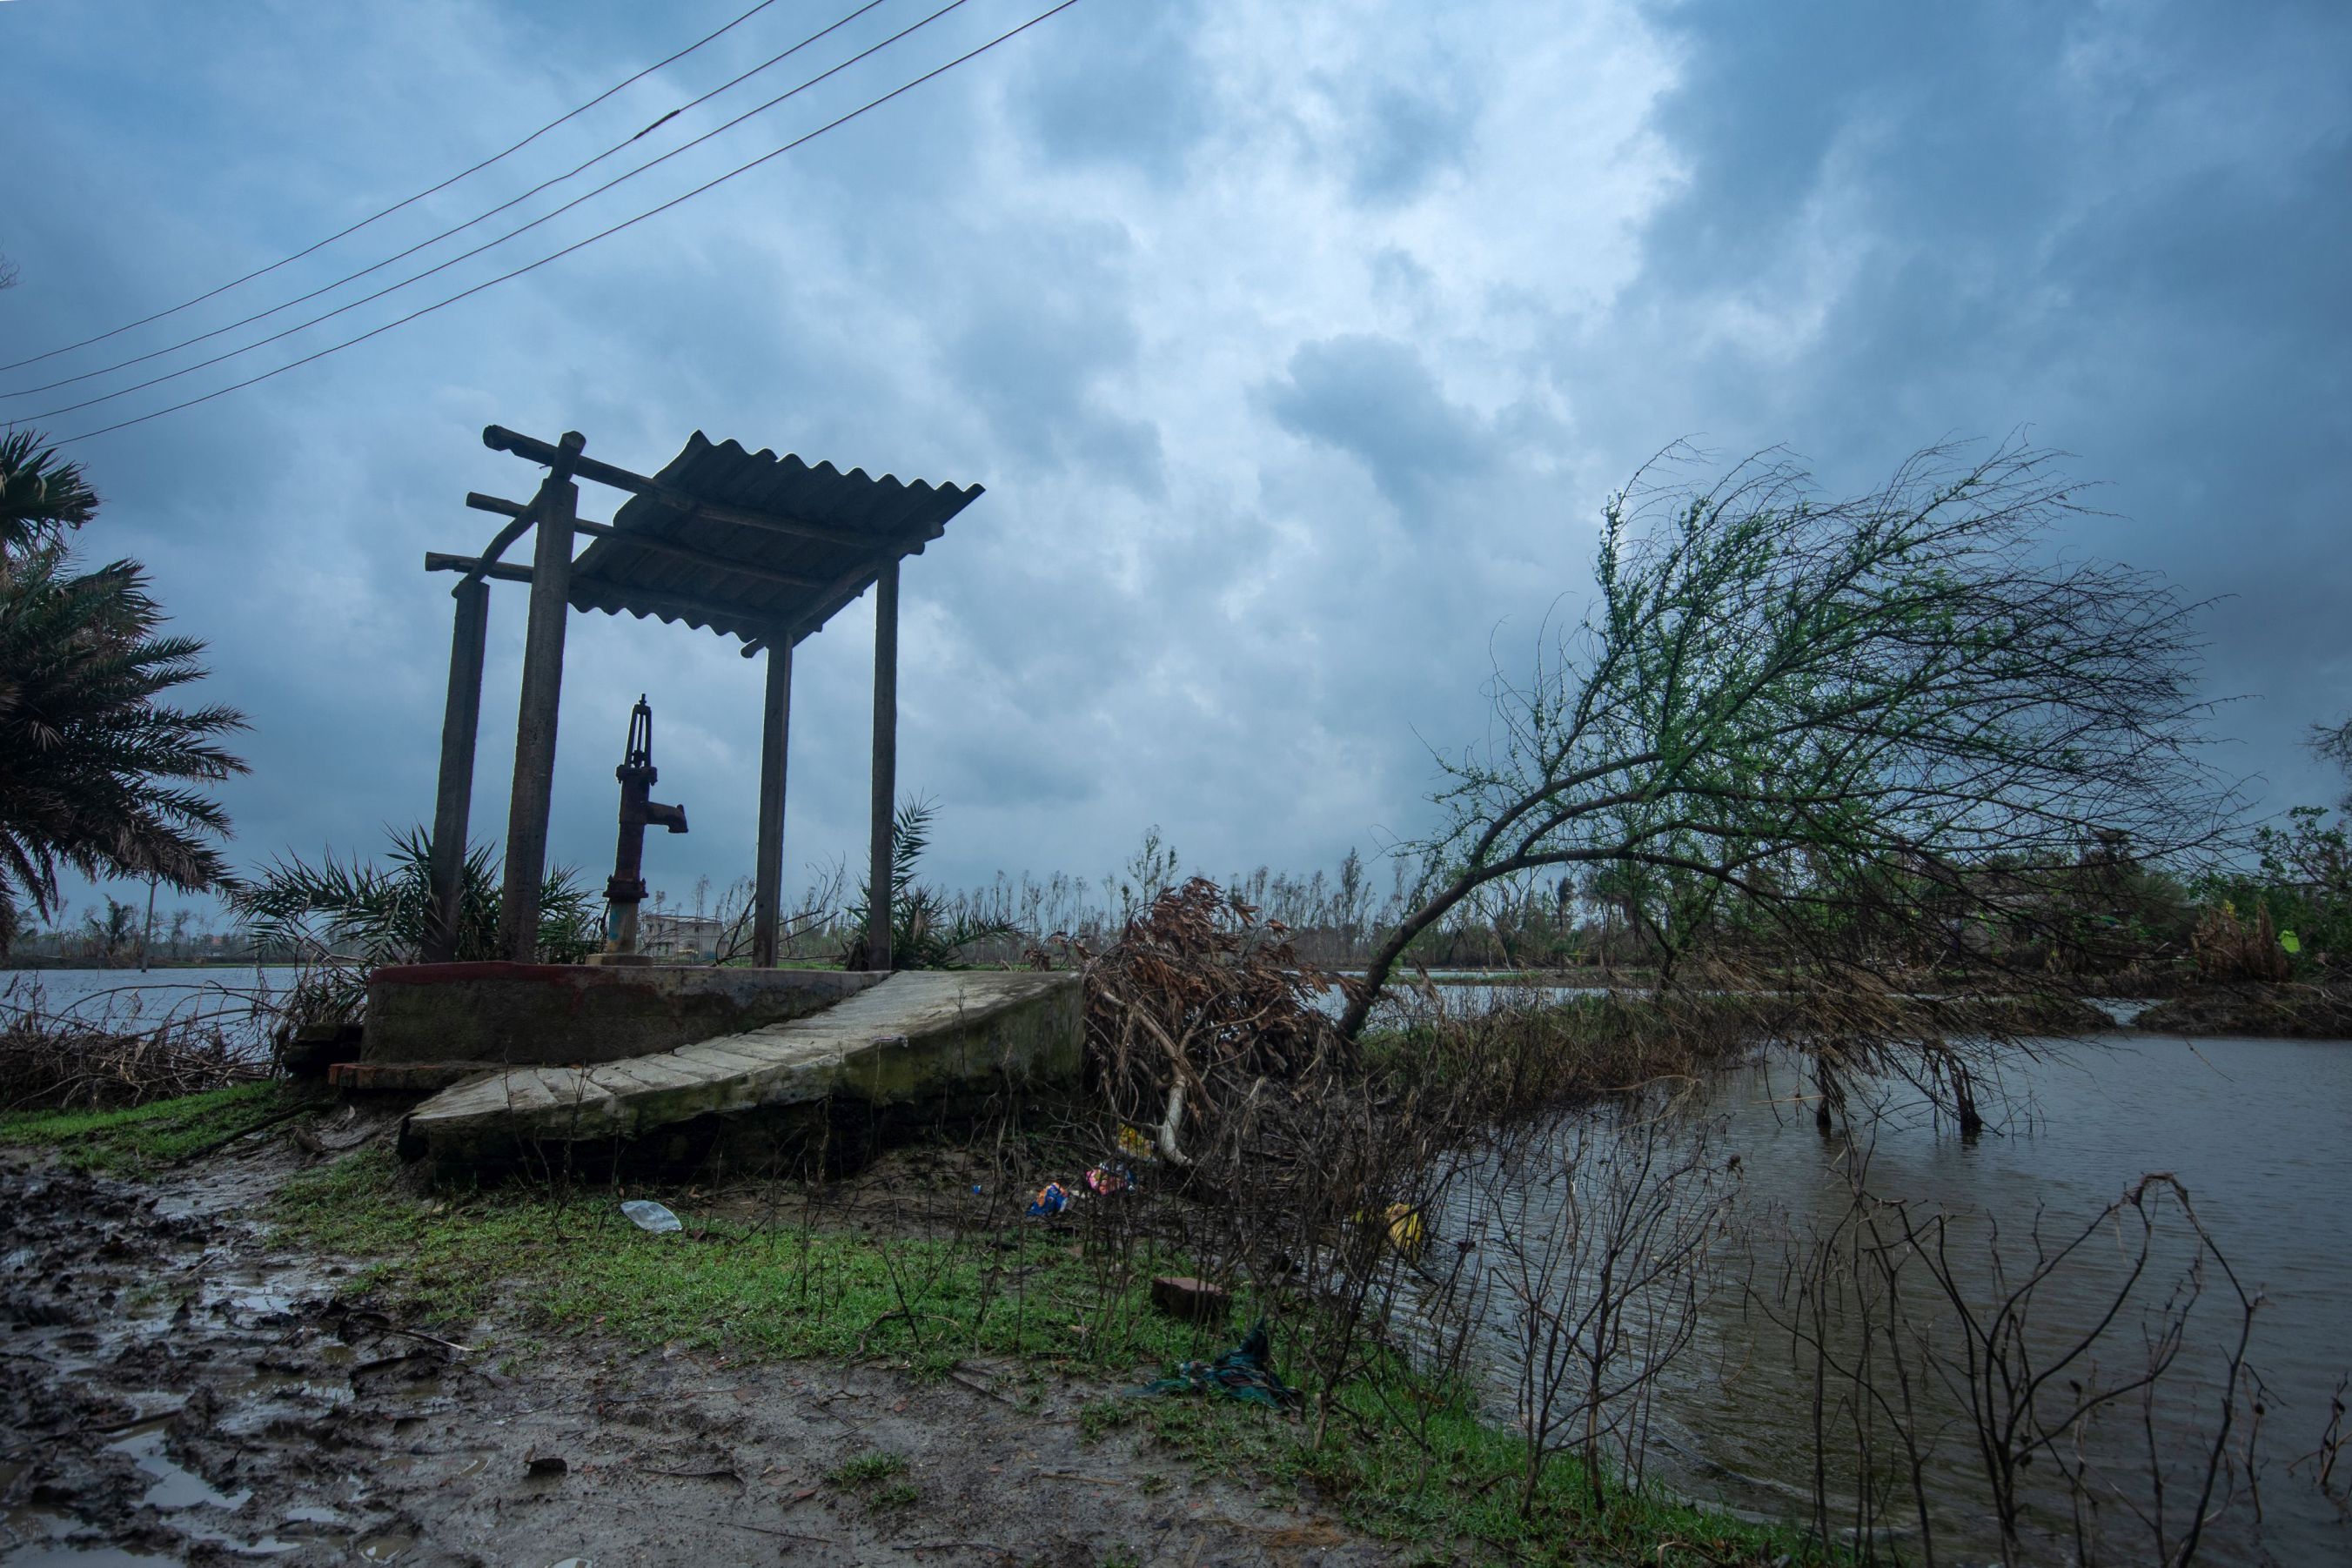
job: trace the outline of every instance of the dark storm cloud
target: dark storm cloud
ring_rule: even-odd
[[[526,493],[535,475],[478,445],[483,423],[588,433],[593,453],[651,468],[695,429],[873,471],[986,483],[989,493],[908,571],[900,780],[941,800],[938,876],[1113,866],[1152,821],[1205,868],[1324,863],[1417,828],[1433,744],[1476,741],[1489,668],[1518,673],[1547,619],[1580,611],[1599,498],[1668,440],[1693,434],[1727,455],[1786,441],[1840,489],[1873,481],[1924,441],[2028,426],[2107,485],[2067,547],[2123,556],[2209,595],[2213,690],[2255,694],[2216,721],[2281,802],[2336,793],[2294,745],[2307,721],[2352,709],[2345,644],[2352,306],[2336,276],[2352,242],[2352,14],[2335,8],[1475,4],[1087,1],[1019,42],[657,220],[346,354],[83,449],[110,500],[93,550],[142,555],[181,629],[213,639],[211,696],[247,709],[254,773],[227,791],[245,864],[282,847],[353,848],[429,811],[449,605],[417,557],[486,536],[463,492]],[[701,9],[436,0],[402,8],[0,6],[0,46],[27,83],[0,191],[25,286],[0,298],[0,352],[76,338],[269,259],[479,156],[725,18]],[[692,807],[695,834],[660,846],[662,885],[730,879],[749,858],[760,671],[725,642],[646,622],[573,620],[553,835],[559,857],[589,865],[610,849],[611,762],[629,700],[650,689],[661,717],[663,790]],[[797,655],[788,859],[795,869],[862,843],[870,608],[858,604]],[[521,260],[685,187],[1033,13],[978,0],[881,60],[512,249]],[[782,7],[517,161],[562,168],[775,49],[793,24]],[[482,837],[503,826],[522,598],[496,601],[475,813]],[[531,183],[504,167],[347,248],[362,260]],[[848,52],[913,17],[895,6],[860,24]]]
[[[1409,344],[1376,335],[1347,334],[1303,344],[1291,355],[1284,379],[1262,389],[1263,401],[1279,425],[1300,437],[1348,453],[1365,465],[1385,497],[1406,517],[1425,516],[1438,500],[1441,488],[1490,462],[1494,445],[1475,414],[1450,402],[1418,351]]]
[[[1195,0],[1130,1],[1081,8],[1071,16],[1070,47],[1038,53],[1020,66],[1024,89],[1013,100],[1015,120],[1055,161],[1134,168],[1160,184],[1177,181],[1186,154],[1209,132],[1208,103],[1195,43],[1205,5]]]
[[[970,290],[945,356],[953,382],[988,416],[991,433],[1000,444],[1034,463],[1051,466],[1066,462],[1152,500],[1165,490],[1159,432],[1150,422],[1121,415],[1102,394],[1106,374],[1133,367],[1138,347],[1135,324],[1125,308],[1122,261],[1129,244],[1122,231],[1104,225],[1074,225],[1008,237],[1008,247],[991,258],[990,287]]]
[[[1465,95],[1450,83],[1440,86],[1389,84],[1374,89],[1350,136],[1354,161],[1349,190],[1358,200],[1370,203],[1398,203],[1418,195],[1444,171],[1459,166],[1468,153],[1475,115]]]
[[[1643,271],[1608,343],[1616,353],[1674,354],[1673,334],[1706,344],[1672,390],[1686,426],[1734,447],[1786,439],[1819,460],[1834,483],[1866,483],[1908,447],[1948,434],[1999,436],[2017,428],[2068,449],[2114,521],[2084,520],[2062,543],[2166,572],[2191,596],[2225,595],[2208,616],[2212,690],[2257,698],[2223,714],[2218,731],[2254,739],[2231,763],[2270,774],[2273,805],[2325,786],[2293,742],[2309,720],[2352,709],[2352,664],[2314,604],[2352,595],[2352,552],[2344,547],[2352,463],[2342,366],[2352,349],[2352,296],[2336,278],[2352,235],[2351,17],[2338,8],[2147,7],[1779,8],[1701,5],[1664,12],[1687,51],[1683,79],[1660,105],[1656,122],[1686,161],[1685,186],[1647,227]],[[1675,405],[1654,392],[1637,405],[1654,426]]]

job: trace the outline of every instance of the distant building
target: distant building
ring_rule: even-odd
[[[720,917],[647,910],[641,914],[637,950],[646,955],[683,963],[714,963],[728,937],[729,922]]]

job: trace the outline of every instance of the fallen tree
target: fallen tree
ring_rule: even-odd
[[[2197,758],[2205,704],[2195,693],[2194,609],[2157,579],[2112,563],[2058,558],[2053,534],[2084,513],[2052,452],[2007,444],[1974,459],[1941,446],[1914,455],[1884,487],[1846,501],[1822,501],[1802,468],[1769,453],[1705,486],[1653,483],[1688,457],[1675,451],[1605,507],[1592,610],[1541,650],[1525,682],[1496,675],[1489,742],[1443,757],[1444,826],[1417,846],[1423,888],[1416,907],[1379,946],[1340,1025],[1353,1038],[1412,940],[1482,889],[1538,877],[1601,873],[1602,894],[1637,916],[1673,962],[1701,941],[1729,938],[1788,973],[1884,980],[1975,921],[2009,921],[2084,881],[2086,867],[2179,856],[2210,841],[2229,815],[2230,794]]]

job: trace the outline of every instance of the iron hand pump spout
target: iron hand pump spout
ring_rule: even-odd
[[[628,962],[637,958],[639,907],[648,891],[641,872],[646,826],[658,824],[675,835],[688,831],[683,806],[652,802],[648,792],[658,777],[651,754],[651,710],[643,694],[632,712],[624,762],[614,770],[621,790],[615,867],[604,890],[608,905],[604,962]]]

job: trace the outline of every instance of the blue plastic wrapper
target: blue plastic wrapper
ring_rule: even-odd
[[[1069,1192],[1057,1183],[1049,1183],[1040,1190],[1025,1212],[1027,1217],[1039,1219],[1055,1217],[1066,1209],[1071,1200]]]

